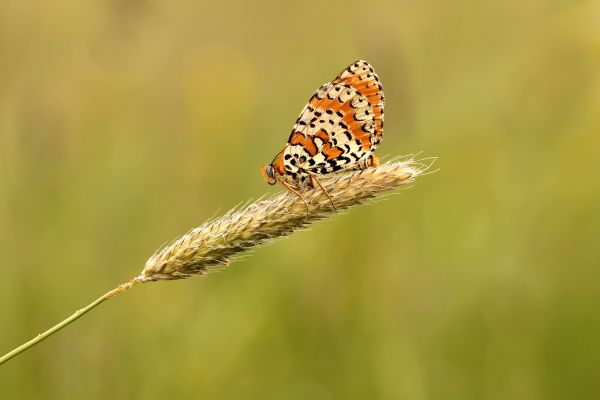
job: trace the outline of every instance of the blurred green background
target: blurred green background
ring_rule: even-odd
[[[374,64],[386,93],[386,134],[377,154],[437,156],[439,172],[419,179],[411,188],[373,206],[364,206],[258,250],[224,271],[201,278],[144,285],[107,303],[67,329],[0,368],[1,399],[136,398],[279,399],[600,399],[600,156],[600,1],[516,1],[255,2],[63,1],[10,1],[0,4],[0,353],[8,351],[141,270],[147,258],[163,243],[242,201],[278,191],[262,182],[258,166],[279,152],[299,111],[313,91],[358,57]]]

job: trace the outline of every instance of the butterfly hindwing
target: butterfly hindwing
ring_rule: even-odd
[[[381,85],[372,67],[365,61],[357,61],[342,71],[335,80],[322,86],[316,91],[300,114],[292,130],[286,147],[281,154],[283,165],[287,173],[309,173],[324,174],[348,168],[371,155],[381,141],[383,126],[383,110],[384,98]]]

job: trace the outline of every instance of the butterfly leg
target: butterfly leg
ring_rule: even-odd
[[[309,176],[311,181],[311,184],[314,188],[314,182],[316,182],[323,192],[328,198],[334,210],[338,210],[337,209],[331,197],[319,181],[314,174],[310,173],[309,172]]]
[[[306,207],[306,211],[308,217],[309,214],[309,208],[308,204],[301,194],[294,188],[291,185],[284,181],[279,181],[280,184],[288,190],[300,198],[300,199],[304,204]]]

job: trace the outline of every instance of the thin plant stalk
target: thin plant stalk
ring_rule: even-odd
[[[1,365],[14,357],[44,340],[68,325],[72,323],[105,301],[121,293],[130,288],[135,284],[141,282],[141,280],[135,278],[130,281],[106,293],[88,305],[80,309],[64,320],[25,343],[6,354],[0,358],[0,365]]]

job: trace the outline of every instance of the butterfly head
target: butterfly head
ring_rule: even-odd
[[[277,183],[276,173],[274,168],[272,164],[267,165],[263,164],[261,167],[261,171],[263,178],[268,184],[273,185]]]

